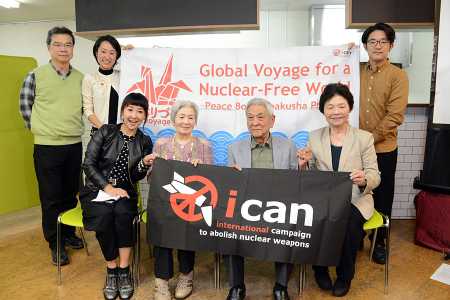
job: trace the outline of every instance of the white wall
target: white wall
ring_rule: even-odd
[[[6,24],[0,25],[0,55],[21,56],[26,56],[35,58],[39,65],[47,63],[49,59],[46,43],[47,31],[54,26],[65,26],[75,32],[75,21],[59,21],[57,22],[34,22],[28,23]],[[97,65],[92,54],[93,42],[89,40],[75,36],[75,40],[74,57],[72,61],[73,66],[74,66],[84,73],[95,71]]]

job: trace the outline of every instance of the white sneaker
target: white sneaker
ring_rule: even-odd
[[[191,295],[191,294],[193,290],[193,271],[191,271],[191,272],[185,275],[185,274],[180,273],[175,291],[175,298],[178,299],[184,299]]]
[[[171,296],[169,289],[168,280],[164,280],[159,278],[155,278],[154,293],[154,300],[170,300],[172,299]]]

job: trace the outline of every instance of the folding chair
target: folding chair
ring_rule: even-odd
[[[75,227],[79,230],[86,253],[89,257],[89,253],[88,249],[87,244],[84,237],[83,230],[84,226],[82,220],[82,209],[79,203],[75,208],[71,209],[60,214],[57,219],[57,258],[58,280],[58,285],[61,285],[62,280],[61,279],[61,261],[60,257],[61,251],[61,224]]]

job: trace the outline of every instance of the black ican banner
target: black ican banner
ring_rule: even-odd
[[[199,251],[211,251],[223,254],[234,254],[272,261],[324,265],[336,265],[340,255],[349,215],[352,184],[347,173],[332,172],[260,169],[244,169],[240,171],[226,167],[202,165],[195,167],[187,163],[161,159],[157,159],[154,164],[151,177],[150,196],[148,203],[148,227],[149,241],[154,245],[170,248]]]

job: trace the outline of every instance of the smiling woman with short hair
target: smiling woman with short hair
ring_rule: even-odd
[[[80,192],[80,200],[83,211],[83,223],[86,229],[94,231],[107,265],[107,273],[103,291],[105,299],[115,299],[119,294],[121,299],[130,299],[134,291],[130,275],[129,264],[130,251],[133,244],[133,220],[137,213],[137,207],[138,191],[136,191],[135,183],[144,178],[155,157],[152,153],[152,142],[139,128],[147,118],[148,100],[142,94],[132,93],[125,97],[121,107],[122,124],[107,124],[100,127],[94,134],[87,147],[83,167],[86,177],[86,183]],[[107,201],[98,201],[102,191],[108,195]]]
[[[328,266],[313,266],[316,282],[322,290],[332,290],[333,295],[339,297],[345,296],[348,292],[354,275],[357,250],[363,235],[363,223],[372,216],[374,209],[372,190],[380,184],[380,176],[378,170],[377,159],[374,146],[374,139],[371,133],[363,130],[351,127],[349,123],[349,117],[354,103],[353,96],[347,86],[339,83],[333,83],[327,85],[321,95],[319,103],[319,108],[329,125],[311,132],[307,148],[298,150],[299,163],[301,167],[310,162],[310,168],[325,171],[331,171],[350,172],[350,178],[353,184],[350,215],[344,240],[341,257],[336,268],[337,278],[333,286],[328,270]]]

